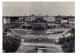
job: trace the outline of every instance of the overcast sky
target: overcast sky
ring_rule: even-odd
[[[69,15],[73,15],[74,17],[75,13],[75,3],[73,2],[3,2],[3,16],[12,16],[10,15],[16,16],[20,16],[33,14],[36,15],[40,14],[43,15],[52,15],[50,16],[54,15],[52,16],[59,15],[67,15],[65,16]],[[31,13],[30,11],[31,9]]]

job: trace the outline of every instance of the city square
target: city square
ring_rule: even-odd
[[[4,16],[2,17],[3,21],[3,52],[6,53],[12,52],[17,53],[56,53],[75,52],[75,16],[69,15],[60,15],[60,14],[55,16],[53,15],[45,15],[47,14],[43,15],[38,13],[38,15],[33,14],[20,16],[15,15],[14,17],[14,15],[10,16]],[[32,10],[31,8],[29,13],[33,12],[32,11]]]

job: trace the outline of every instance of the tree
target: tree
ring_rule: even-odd
[[[63,51],[67,52],[68,50],[67,49],[69,46],[70,45],[66,42],[64,42],[62,46]]]
[[[20,38],[15,38],[11,36],[5,36],[7,37],[3,38],[3,50],[5,50],[5,52],[14,52],[19,48],[21,40]]]
[[[71,40],[69,43],[68,52],[74,52],[75,50],[75,44],[74,40]]]
[[[17,17],[11,17],[11,18],[10,22],[15,23],[16,20],[20,18]]]
[[[73,27],[71,30],[72,35],[73,34],[75,34],[75,29]]]
[[[75,43],[74,39],[73,39],[70,37],[66,38],[70,41],[63,42],[62,47],[63,51],[66,52],[74,52],[75,50]]]
[[[64,42],[62,46],[63,49],[65,49],[70,45],[66,42]]]
[[[65,38],[60,38],[59,40],[59,44],[64,44],[62,43],[67,42],[67,38],[63,37]]]
[[[71,35],[65,38],[65,37],[59,39],[59,43],[57,44],[62,44],[62,48],[64,52],[75,52],[75,29],[73,27],[70,32],[71,34]]]

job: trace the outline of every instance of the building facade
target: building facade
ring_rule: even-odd
[[[19,16],[7,17],[3,17],[3,24],[6,23],[6,24],[9,23],[19,23],[17,24],[22,23],[24,24],[21,25],[23,29],[27,29],[40,30],[53,29],[55,28],[66,27],[70,25],[75,23],[74,17],[75,18],[74,16],[59,16],[61,15],[57,16],[36,16],[32,15],[34,16]]]

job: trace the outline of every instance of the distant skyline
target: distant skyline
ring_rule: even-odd
[[[34,14],[35,15],[41,14],[42,15],[47,15],[54,16],[58,15],[67,16],[71,16],[69,15],[75,16],[75,2],[3,2],[3,7],[2,5],[3,9],[2,8],[3,12],[3,16],[13,16],[11,15],[16,16],[25,16],[26,14],[26,16]]]

